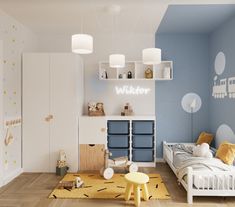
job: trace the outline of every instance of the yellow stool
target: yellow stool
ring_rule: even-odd
[[[140,205],[140,188],[142,188],[142,193],[145,201],[147,201],[149,199],[149,195],[147,185],[147,181],[148,183],[149,179],[148,175],[144,174],[145,173],[136,172],[132,172],[125,175],[125,179],[127,182],[126,190],[125,195],[125,199],[126,201],[130,199],[131,195],[132,188],[133,186],[134,193],[134,197],[135,205],[138,206]]]

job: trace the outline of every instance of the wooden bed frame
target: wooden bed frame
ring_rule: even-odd
[[[235,170],[231,171],[217,171],[215,172],[208,170],[208,172],[204,170],[202,171],[194,171],[191,167],[187,167],[187,183],[183,178],[181,182],[181,183],[187,192],[187,202],[190,204],[194,203],[193,202],[193,196],[225,196],[223,197],[230,196],[235,196]],[[166,161],[177,177],[177,171],[173,164],[173,152],[170,146],[171,146],[178,143],[167,143],[165,140],[163,143],[163,157],[165,161]],[[204,178],[202,184],[203,185],[198,188],[196,187],[193,182],[196,175],[198,176],[202,176]],[[204,179],[206,179],[205,175],[209,175],[207,179],[212,183],[212,187],[208,184],[204,183]],[[187,145],[192,145],[192,143],[181,143]],[[216,182],[218,178],[220,179],[218,183]],[[219,182],[223,182],[220,184]]]

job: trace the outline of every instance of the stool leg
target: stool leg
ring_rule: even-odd
[[[125,194],[125,199],[127,202],[130,198],[131,197],[132,185],[131,183],[127,183]]]
[[[138,185],[134,185],[134,194],[135,206],[138,207],[140,204],[140,186]]]
[[[148,191],[147,184],[143,184],[142,187],[142,191],[144,200],[147,201],[149,199],[149,195]]]

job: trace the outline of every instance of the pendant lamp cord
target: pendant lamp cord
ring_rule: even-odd
[[[115,50],[114,44],[114,40],[115,26],[115,14],[113,14],[113,16],[112,20],[114,21],[112,23],[113,27],[112,25],[111,39],[111,47],[114,52]]]
[[[83,34],[83,20],[84,22],[83,16],[83,12],[81,12],[81,22],[80,26],[81,34]]]

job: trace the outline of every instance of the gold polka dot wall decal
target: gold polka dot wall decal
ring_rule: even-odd
[[[17,163],[15,159],[13,162],[15,165]]]
[[[12,66],[15,66],[15,63],[13,61]]]
[[[16,32],[17,28],[15,25],[12,25],[12,27]]]
[[[9,161],[5,160],[5,164],[9,163],[7,162]]]
[[[12,104],[16,105],[16,102],[15,102]]]
[[[5,96],[7,93],[5,89],[3,93],[4,93]]]
[[[14,91],[13,94],[16,95],[16,91]]]
[[[8,62],[5,60],[3,60],[3,63],[6,64]]]
[[[14,39],[12,39],[12,42],[15,43],[17,41]]]

